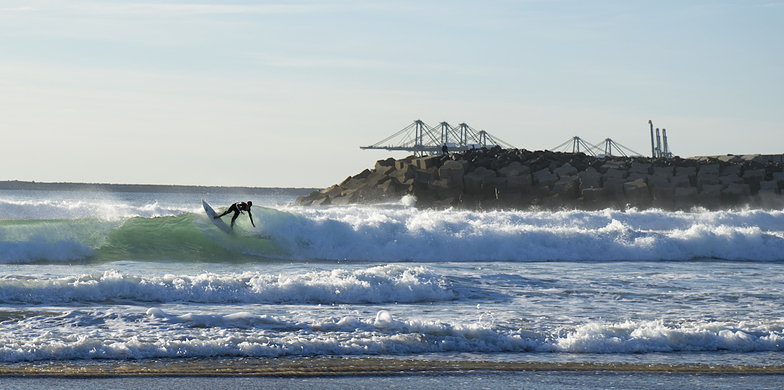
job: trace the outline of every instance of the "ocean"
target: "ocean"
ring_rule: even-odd
[[[519,211],[419,210],[406,197],[398,203],[336,207],[291,207],[295,195],[180,194],[2,190],[0,200],[0,375],[45,375],[186,374],[303,376],[459,372],[668,372],[782,375],[784,368],[784,213],[780,210],[740,210],[672,212],[655,210]],[[252,200],[253,228],[246,214],[239,217],[233,235],[222,232],[204,215],[202,198],[220,212],[233,202]]]

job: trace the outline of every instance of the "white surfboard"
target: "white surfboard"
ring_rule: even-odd
[[[202,198],[202,204],[205,211],[207,215],[209,220],[213,222],[214,225],[223,231],[227,233],[232,233],[232,229],[223,221],[220,218],[216,219],[217,214],[209,204]]]

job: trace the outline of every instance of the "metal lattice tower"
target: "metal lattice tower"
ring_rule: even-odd
[[[430,127],[421,120],[417,120],[408,126],[388,137],[370,146],[361,146],[360,149],[380,149],[394,151],[408,151],[416,155],[439,154],[443,144],[446,144],[450,151],[461,152],[472,148],[500,146],[507,148],[514,148],[513,146],[491,135],[484,130],[478,131],[464,123],[460,123],[457,127],[453,127],[446,122],[441,122],[437,127]]]
[[[576,153],[584,153],[595,157],[612,156],[616,155],[614,152],[622,156],[641,156],[641,154],[616,142],[609,138],[605,139],[603,143],[594,145],[589,143],[577,136],[575,136],[563,143],[549,150],[556,151]]]
[[[556,151],[563,151],[568,152],[569,147],[571,146],[571,153],[580,153],[580,152],[594,156],[596,155],[595,150],[594,152],[595,146],[588,143],[583,140],[579,136],[575,136],[563,143],[549,150]]]

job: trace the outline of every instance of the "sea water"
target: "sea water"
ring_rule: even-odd
[[[245,195],[0,191],[0,360],[6,364],[38,362],[143,362],[157,359],[408,358],[431,361],[576,362],[662,366],[694,365],[781,368],[784,364],[784,215],[781,210],[602,211],[499,211],[419,210],[410,199],[391,204],[308,208],[287,206],[295,196],[251,196]],[[222,232],[207,218],[201,207],[202,197],[220,212],[233,202],[252,200],[253,228],[247,215],[240,215],[232,235]]]

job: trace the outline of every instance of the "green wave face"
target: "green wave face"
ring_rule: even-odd
[[[261,258],[279,258],[282,252],[270,239],[254,234],[253,230],[243,228],[246,223],[238,221],[234,234],[227,234],[221,231],[202,215],[187,213],[173,216],[146,218],[141,217],[113,220],[103,220],[94,218],[67,220],[30,220],[0,221],[0,241],[4,246],[5,258],[0,253],[0,262],[58,261],[159,261],[205,262],[257,261]]]

